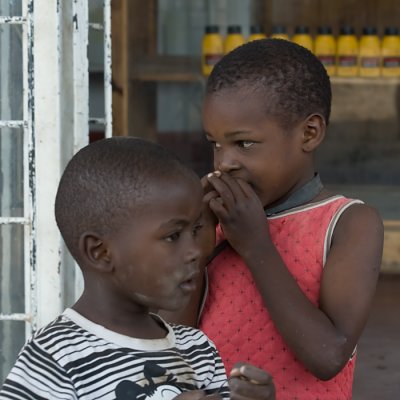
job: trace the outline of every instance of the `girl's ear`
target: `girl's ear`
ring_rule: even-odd
[[[82,256],[86,265],[90,268],[97,270],[100,272],[109,272],[113,270],[113,265],[109,247],[108,246],[106,241],[97,234],[92,232],[84,232],[81,236],[79,242],[79,249]]]
[[[325,119],[319,114],[312,114],[305,120],[304,125],[303,137],[302,148],[304,152],[313,152],[321,143],[325,137],[326,127]]]

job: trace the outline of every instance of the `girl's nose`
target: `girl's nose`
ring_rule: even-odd
[[[229,152],[220,152],[218,155],[214,154],[214,167],[216,170],[220,170],[222,172],[228,173],[234,170],[240,169],[239,168],[239,163],[237,159]]]

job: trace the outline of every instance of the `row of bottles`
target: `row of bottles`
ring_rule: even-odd
[[[358,39],[352,27],[342,27],[337,38],[333,35],[330,27],[320,27],[315,39],[311,36],[308,28],[303,26],[296,27],[295,32],[291,39],[283,26],[275,26],[270,37],[290,40],[307,48],[316,54],[324,65],[329,75],[334,76],[352,77],[356,76],[371,77],[383,76],[388,77],[400,77],[400,37],[398,29],[394,27],[386,28],[382,40],[378,35],[375,27],[367,27],[363,29],[361,38]],[[203,40],[202,51],[203,57],[202,64],[203,74],[208,76],[216,62],[223,56],[246,41],[242,35],[240,26],[228,26],[227,36],[224,40],[217,26],[207,26]],[[248,41],[267,37],[259,27],[253,25]]]
[[[223,55],[228,53],[237,47],[247,42],[242,34],[241,27],[238,25],[230,25],[227,29],[227,34],[225,38],[220,34],[218,26],[213,25],[211,26],[206,26],[205,33],[202,44],[202,71],[205,76],[209,75],[214,65],[220,60]],[[250,30],[250,34],[247,40],[248,41],[266,38],[266,35],[262,31],[261,27],[257,26],[252,26]]]

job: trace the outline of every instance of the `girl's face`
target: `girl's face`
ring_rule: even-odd
[[[195,281],[200,273],[201,263],[203,257],[202,240],[202,189],[199,181],[182,179],[174,181],[162,182],[148,191],[142,200],[143,204],[140,209],[135,211],[123,230],[117,235],[111,238],[109,247],[113,262],[113,267],[112,283],[115,303],[121,308],[143,307],[174,311],[186,305],[196,287]]]
[[[206,97],[203,108],[203,125],[207,139],[212,143],[214,155],[214,168],[247,182],[252,187],[259,197],[264,207],[274,205],[286,199],[293,191],[312,178],[314,171],[311,155],[302,151],[304,123],[299,123],[289,130],[285,130],[275,119],[268,116],[260,96],[255,92],[246,91],[242,89],[226,89]]]

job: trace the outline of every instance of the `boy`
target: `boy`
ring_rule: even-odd
[[[22,350],[0,393],[0,399],[181,399],[200,399],[210,394],[214,398],[229,398],[229,393],[225,371],[215,346],[199,331],[188,327],[167,325],[160,317],[149,312],[150,309],[176,310],[185,306],[196,287],[196,278],[201,272],[203,256],[202,215],[202,188],[196,175],[160,146],[137,138],[112,138],[93,143],[79,151],[67,165],[60,182],[55,203],[56,220],[67,247],[80,266],[84,277],[84,291],[78,301],[50,324],[38,331]],[[273,399],[273,387],[269,375],[249,365],[238,365],[232,372],[230,380],[231,398]]]

